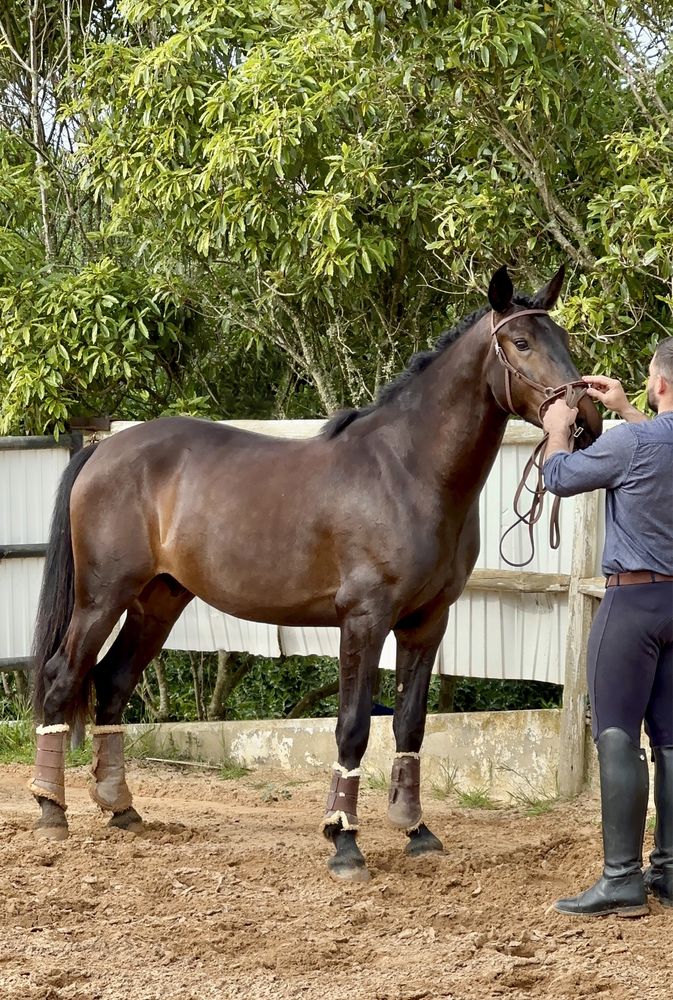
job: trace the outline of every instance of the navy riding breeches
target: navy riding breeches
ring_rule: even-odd
[[[673,746],[673,581],[609,587],[593,622],[588,645],[588,683],[592,712],[592,729],[595,741],[605,729],[616,727],[626,732],[636,746],[640,745],[640,734],[643,721],[652,747]]]

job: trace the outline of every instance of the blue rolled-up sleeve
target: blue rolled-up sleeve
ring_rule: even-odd
[[[549,492],[560,497],[567,497],[599,489],[609,489],[617,487],[624,482],[629,472],[636,450],[636,436],[629,424],[622,424],[602,434],[594,443],[584,450],[571,453],[557,452],[543,463],[543,476],[545,485]]]

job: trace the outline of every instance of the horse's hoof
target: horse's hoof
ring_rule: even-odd
[[[333,857],[328,860],[327,864],[330,876],[337,881],[361,883],[369,881],[371,877],[369,872],[364,862],[358,863],[351,860],[345,861],[341,860],[337,857]]]
[[[123,812],[115,814],[109,819],[107,826],[119,829],[138,835],[146,831],[146,827],[141,817],[132,806]]]
[[[141,835],[146,832],[147,829],[143,821],[130,823],[128,825],[122,824],[116,824],[111,821],[106,825],[114,829],[119,829],[125,832],[134,834],[135,835]]]
[[[428,853],[443,853],[443,844],[423,823],[418,829],[408,834],[410,839],[404,850],[405,855],[412,857],[418,857]]]
[[[67,826],[57,825],[59,826],[39,826],[35,827],[33,833],[36,838],[42,840],[48,840],[54,842],[66,841],[69,835],[69,831]]]

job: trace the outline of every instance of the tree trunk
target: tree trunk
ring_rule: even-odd
[[[36,154],[36,168],[35,175],[39,187],[44,248],[47,259],[51,260],[54,255],[54,239],[52,223],[49,213],[46,173],[46,161],[43,154],[46,144],[39,103],[40,95],[40,59],[38,47],[38,26],[39,4],[38,0],[34,0],[30,7],[29,14],[30,54],[31,121],[33,142]]]
[[[438,711],[441,713],[450,713],[454,711],[454,700],[458,679],[456,676],[440,675],[440,686],[438,704]]]
[[[147,673],[143,674],[141,682],[137,689],[139,695],[152,721],[157,721],[157,711],[155,701],[148,682]]]
[[[170,692],[166,677],[164,665],[160,655],[152,663],[157,680],[159,692],[159,704],[155,709],[158,722],[168,721],[170,715],[171,708],[170,701]]]
[[[236,687],[252,667],[253,661],[251,656],[242,656],[238,658],[237,654],[220,650],[218,650],[218,665],[216,681],[208,709],[208,719],[223,720],[227,718],[227,703]]]
[[[27,675],[24,671],[20,670],[15,672],[15,685],[18,699],[24,704],[28,704],[30,700],[30,686]]]
[[[225,718],[223,700],[223,693],[227,678],[227,674],[228,662],[232,654],[223,650],[218,650],[217,675],[208,708],[208,715],[209,719],[221,719]]]
[[[204,721],[205,717],[205,710],[203,702],[202,677],[202,670],[199,677],[199,669],[194,653],[189,653],[190,666],[192,677],[195,700],[196,713],[198,721]]]

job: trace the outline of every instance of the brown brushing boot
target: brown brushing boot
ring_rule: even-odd
[[[57,841],[64,840],[68,838],[68,826],[66,818],[65,783],[64,775],[66,750],[69,737],[69,727],[67,723],[48,725],[39,725],[36,730],[36,756],[34,773],[28,787],[41,806],[41,815],[35,826],[36,837]]]

